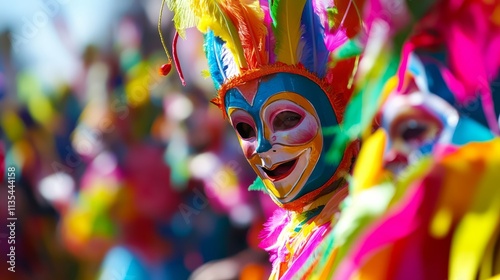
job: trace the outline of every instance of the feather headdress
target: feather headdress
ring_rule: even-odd
[[[346,86],[354,73],[354,59],[341,62],[332,61],[332,53],[349,40],[349,34],[357,34],[361,27],[355,1],[349,0],[302,0],[164,0],[174,13],[175,26],[180,36],[183,36],[186,28],[197,27],[204,35],[205,42],[204,47],[209,65],[209,71],[219,94],[211,101],[224,111],[224,95],[227,90],[256,78],[280,72],[289,72],[306,76],[319,84],[325,91],[336,108],[336,113],[338,118],[352,92]]]

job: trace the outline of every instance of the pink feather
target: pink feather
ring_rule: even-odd
[[[284,228],[290,221],[289,213],[285,210],[281,208],[275,210],[271,218],[264,224],[264,228],[260,234],[261,241],[259,245],[262,249],[266,250],[270,255],[270,261],[274,264],[278,264],[285,261],[285,256],[283,252],[279,252],[280,245],[278,239],[281,233]]]
[[[270,64],[276,62],[276,56],[274,52],[274,50],[276,42],[272,28],[272,19],[270,13],[269,5],[269,1],[267,0],[260,0],[260,4],[262,11],[263,9],[264,17],[264,26],[265,24],[267,30],[266,43],[266,50],[268,58],[268,60]]]

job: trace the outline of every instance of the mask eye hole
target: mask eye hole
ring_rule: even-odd
[[[392,126],[391,133],[393,140],[402,144],[411,149],[418,147],[425,144],[434,143],[440,136],[442,126],[438,120],[428,115],[421,114],[416,116],[408,116],[399,120]]]
[[[290,111],[283,111],[276,115],[276,116],[273,120],[273,130],[276,131],[282,131],[291,129],[295,127],[299,124],[302,119],[302,116],[297,113]]]
[[[426,136],[427,133],[430,129],[427,124],[418,121],[413,119],[411,119],[400,125],[399,130],[399,134],[402,139],[406,142],[422,142],[425,140]]]
[[[241,138],[245,139],[249,139],[256,136],[255,130],[254,130],[252,126],[246,123],[242,122],[241,122],[236,125],[236,129]]]

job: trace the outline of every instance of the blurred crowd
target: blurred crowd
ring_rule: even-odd
[[[214,94],[211,80],[202,78],[200,73],[207,68],[199,35],[188,31],[189,43],[179,42],[179,56],[184,65],[189,65],[189,71],[184,71],[188,87],[182,87],[175,73],[167,77],[160,76],[157,70],[166,60],[156,30],[156,24],[160,1],[111,1],[32,0],[0,4],[0,161],[2,168],[15,167],[16,262],[14,273],[7,270],[6,255],[10,245],[5,242],[8,229],[2,226],[0,279],[186,279],[191,275],[191,279],[235,279],[265,279],[269,273],[267,255],[258,248],[258,233],[263,223],[276,207],[265,194],[246,191],[256,176],[244,160],[234,135],[216,107],[208,104]],[[0,221],[7,222],[6,185],[0,186]],[[163,29],[167,42],[171,42],[173,26],[165,19]],[[2,182],[6,181],[6,173],[2,172]]]

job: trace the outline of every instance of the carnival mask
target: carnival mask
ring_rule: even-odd
[[[272,198],[280,204],[288,203],[306,194],[329,183],[339,164],[325,161],[325,154],[331,146],[333,136],[323,134],[323,128],[337,125],[337,121],[330,101],[320,86],[307,78],[300,75],[288,73],[279,73],[259,78],[243,85],[229,90],[225,97],[225,108],[231,124],[237,133],[244,154],[253,169],[263,181]]]
[[[438,65],[433,64],[423,64],[417,56],[412,56],[410,61],[409,76],[410,81],[405,91],[400,94],[392,94],[385,103],[381,112],[382,128],[388,133],[389,137],[384,160],[387,168],[397,174],[407,166],[425,155],[432,153],[437,145],[447,145],[460,146],[470,142],[490,140],[493,136],[492,132],[488,129],[485,121],[481,121],[482,110],[481,106],[458,106],[453,93],[446,87],[443,77],[433,72]],[[432,82],[426,79],[429,74],[433,76]]]
[[[277,204],[289,210],[302,211],[318,198],[329,199],[326,195],[345,185],[343,176],[350,171],[353,159],[358,150],[356,140],[341,144],[337,151],[344,151],[343,157],[335,162],[326,160],[326,154],[332,149],[333,133],[325,133],[324,128],[341,128],[338,124],[342,121],[346,105],[353,92],[352,81],[358,65],[361,50],[351,48],[347,41],[362,29],[358,14],[351,4],[333,6],[333,2],[320,10],[310,1],[279,1],[273,2],[263,1],[252,3],[244,1],[214,3],[205,1],[189,8],[180,2],[169,6],[175,12],[174,21],[177,32],[173,41],[173,60],[179,65],[175,51],[178,38],[185,34],[186,28],[196,26],[204,36],[204,49],[208,64],[208,72],[218,93],[211,101],[223,111],[224,116],[228,117],[236,132],[245,155],[250,164],[262,181],[267,191]],[[349,55],[339,57],[331,55],[346,45]],[[162,74],[171,68],[168,62],[162,70]],[[182,71],[176,66],[182,81]]]

